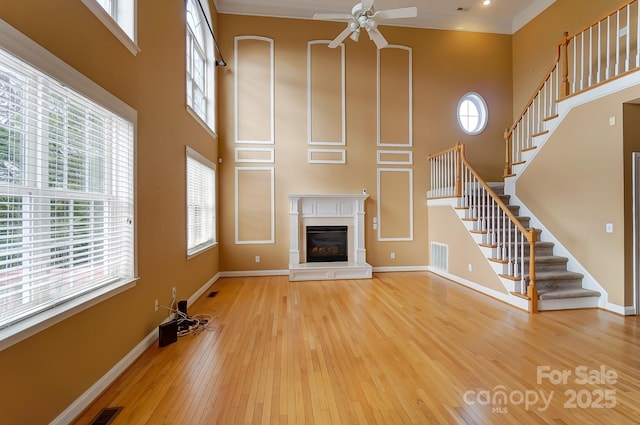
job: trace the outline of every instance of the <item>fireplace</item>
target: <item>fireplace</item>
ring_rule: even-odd
[[[365,279],[372,277],[372,266],[366,263],[365,234],[365,201],[369,195],[364,194],[290,194],[290,230],[289,275],[290,281],[345,279]],[[311,236],[306,232],[313,230]]]
[[[348,226],[306,226],[306,252],[307,262],[335,262],[348,261],[348,244],[347,240],[348,230]]]

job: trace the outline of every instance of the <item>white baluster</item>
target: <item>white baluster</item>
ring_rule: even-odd
[[[636,67],[640,67],[640,3],[636,2],[636,15],[637,19],[636,30]]]
[[[592,25],[589,29],[589,59],[588,67],[589,71],[588,78],[588,86],[591,86],[593,83],[592,77],[593,73],[593,27]]]
[[[630,4],[628,4],[627,7],[627,19],[626,26],[627,30],[626,39],[626,43],[625,66],[625,71],[629,71],[630,63],[630,40],[631,36],[630,31],[631,31],[630,20],[630,16],[631,12],[630,8]]]
[[[607,38],[606,67],[605,79],[609,79],[611,75],[610,69],[611,55],[611,39],[610,41],[611,35],[611,15],[607,16]]]
[[[614,70],[616,77],[619,73],[620,53],[620,40],[619,36],[620,30],[620,12],[619,9],[616,13],[616,38],[615,36],[616,44],[616,55],[615,70]]]
[[[597,83],[601,83],[601,67],[600,63],[602,59],[601,50],[601,22],[603,21],[598,21],[598,38],[598,43],[597,64],[597,72],[596,77]]]

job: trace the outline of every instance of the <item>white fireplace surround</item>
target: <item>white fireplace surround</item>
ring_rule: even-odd
[[[289,198],[290,204],[290,239],[289,262],[289,278],[291,281],[372,278],[372,267],[366,263],[365,234],[365,216],[364,203],[369,194],[290,194]],[[333,226],[347,226],[348,262],[306,262],[306,226]]]

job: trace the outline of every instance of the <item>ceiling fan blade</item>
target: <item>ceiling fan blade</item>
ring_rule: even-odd
[[[349,35],[353,30],[350,26],[346,26],[348,27],[336,37],[328,46],[330,48],[335,48],[341,44]]]
[[[378,49],[382,49],[388,45],[388,43],[384,37],[377,28],[372,28],[368,30],[368,34],[370,38],[376,45]]]
[[[378,19],[383,20],[387,19],[408,18],[412,18],[417,16],[417,7],[407,7],[403,8],[391,9],[378,11],[373,15]]]
[[[366,11],[372,8],[374,4],[374,0],[362,0],[361,4],[362,6],[362,10],[365,11]]]
[[[352,15],[351,14],[343,13],[320,13],[315,15],[314,14],[313,19],[318,20],[348,20],[352,19]]]

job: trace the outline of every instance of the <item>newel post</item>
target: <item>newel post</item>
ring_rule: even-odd
[[[456,165],[455,188],[455,197],[460,198],[462,197],[462,180],[461,176],[462,172],[462,158],[464,154],[464,146],[458,141],[456,145]]]
[[[504,135],[505,143],[506,143],[505,150],[505,167],[503,177],[509,177],[512,173],[512,166],[511,162],[512,152],[512,148],[510,140],[510,133],[509,129],[505,129]]]
[[[568,61],[568,52],[569,36],[568,32],[564,32],[563,37],[560,44],[560,55],[562,63],[562,78],[560,98],[564,98],[570,94],[570,86],[568,76],[569,72]]]
[[[527,296],[529,299],[529,313],[538,313],[538,296],[536,284],[535,257],[535,244],[537,240],[537,234],[534,228],[531,228],[529,236],[530,252],[529,275],[529,282],[527,288]]]

